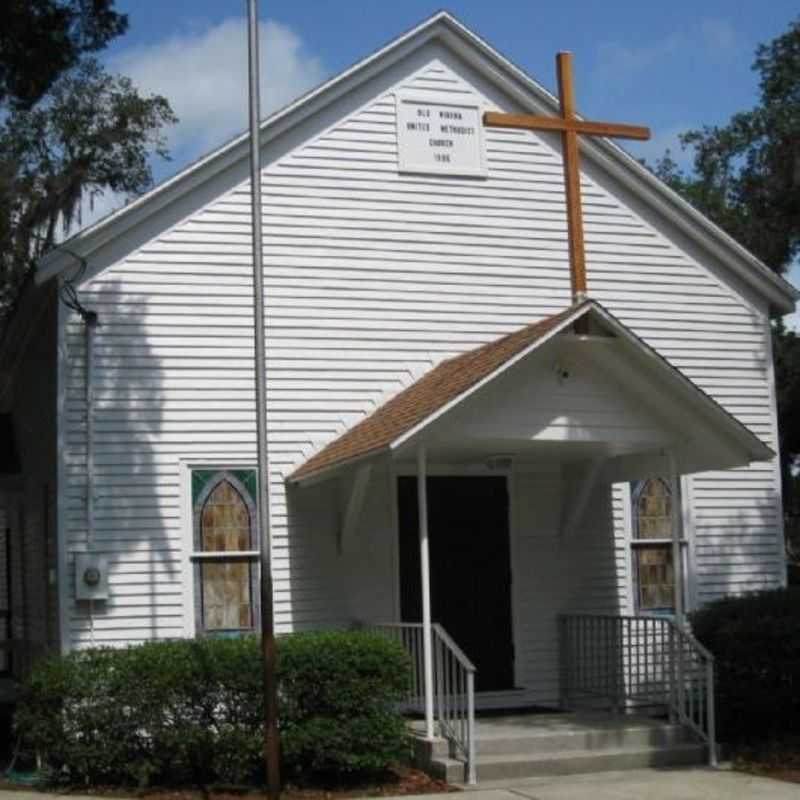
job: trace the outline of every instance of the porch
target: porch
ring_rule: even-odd
[[[437,748],[461,766],[461,781],[477,781],[480,764],[479,712],[537,704],[556,709],[663,715],[671,726],[714,758],[713,661],[685,628],[687,594],[683,475],[771,458],[769,448],[595,302],[586,302],[437,366],[302,465],[287,481],[296,488],[289,505],[321,508],[330,502],[330,485],[338,486],[335,565],[338,600],[351,618],[404,643],[414,666],[414,680],[405,707],[423,718],[423,740],[433,763]],[[620,538],[620,487],[645,477],[665,480],[670,496],[667,538],[660,542],[671,554],[673,614],[668,618],[632,614],[630,552]],[[516,762],[531,765],[539,755],[522,752]],[[545,741],[528,734],[521,737],[526,748]]]
[[[402,708],[412,717],[419,766],[449,782],[472,784],[482,780],[567,774],[650,766],[672,766],[708,762],[716,765],[717,750],[715,722],[713,657],[691,635],[668,619],[633,616],[574,615],[559,616],[559,643],[562,695],[557,708],[528,707],[475,711],[475,666],[439,624],[432,624],[433,699],[434,731],[432,736],[426,718],[424,631],[422,623],[392,623],[368,626],[370,630],[400,642],[411,657],[412,681]]]
[[[478,716],[475,728],[477,752],[475,771],[477,782],[484,784],[491,781],[576,774],[638,768],[676,766],[705,763],[707,749],[685,727],[643,714],[616,715],[600,711],[587,711],[552,713],[520,711],[500,715]],[[452,756],[447,739],[427,741],[419,725],[418,763],[436,776],[453,784],[465,784],[467,780],[464,761]]]

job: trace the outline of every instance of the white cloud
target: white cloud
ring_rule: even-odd
[[[248,91],[247,76],[247,27],[245,18],[229,18],[216,25],[200,29],[194,28],[146,46],[124,49],[110,61],[109,68],[130,77],[143,93],[160,93],[168,98],[180,120],[169,133],[169,143],[177,166],[208,151],[246,128]],[[262,116],[284,105],[321,81],[327,74],[321,61],[306,50],[301,39],[288,27],[273,21],[260,23],[260,39]]]
[[[679,34],[672,34],[660,40],[638,46],[606,41],[599,43],[597,47],[597,57],[596,74],[603,78],[612,78],[617,81],[629,77],[635,77],[657,65],[665,59],[677,53],[685,45],[685,37]]]
[[[736,47],[737,43],[737,36],[734,27],[729,21],[721,19],[706,19],[700,23],[700,32],[707,49],[714,55],[723,55],[728,53]]]
[[[695,28],[672,33],[658,40],[637,44],[628,44],[615,41],[600,42],[597,46],[597,64],[595,69],[602,79],[611,79],[623,82],[658,67],[666,61],[686,54],[690,48],[700,48],[706,57],[716,58],[725,57],[737,50],[738,38],[733,26],[728,20],[717,18],[706,18]]]

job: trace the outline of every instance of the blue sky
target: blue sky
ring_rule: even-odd
[[[650,125],[654,135],[650,143],[626,145],[632,153],[652,158],[671,146],[675,157],[687,164],[690,158],[677,147],[677,135],[688,128],[725,122],[733,112],[753,106],[758,96],[757,76],[750,70],[756,46],[784,32],[799,13],[797,0],[673,0],[669,3],[562,0],[555,4],[528,0],[460,0],[445,7],[551,90],[555,86],[554,53],[560,49],[574,52],[578,109],[588,117]],[[105,52],[108,66],[131,75],[143,90],[161,92],[169,98],[182,121],[169,136],[174,160],[153,166],[160,180],[246,127],[246,0],[117,0],[118,9],[130,15],[130,31]],[[270,111],[350,65],[438,10],[442,6],[425,0],[384,2],[305,0],[260,0],[263,108]],[[108,197],[97,210],[107,210],[116,200]],[[800,264],[791,277],[800,286]]]

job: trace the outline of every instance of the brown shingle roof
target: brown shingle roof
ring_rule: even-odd
[[[445,360],[309,459],[288,477],[293,481],[302,479],[340,463],[354,460],[386,448],[393,442],[482,380],[579,310],[586,303],[574,306],[461,355]]]

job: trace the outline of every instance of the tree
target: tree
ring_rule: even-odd
[[[800,22],[799,18],[787,32],[770,43],[758,47],[753,69],[760,74],[760,104],[753,109],[735,114],[725,126],[710,126],[686,132],[681,138],[682,146],[694,148],[694,169],[689,175],[679,170],[668,152],[656,165],[655,172],[727,231],[776,272],[783,273],[800,251]]]
[[[755,108],[735,114],[725,126],[708,126],[686,132],[681,138],[682,146],[694,149],[693,170],[686,172],[680,170],[668,151],[655,165],[654,172],[779,274],[785,273],[800,254],[800,18],[789,25],[787,32],[757,49],[753,69],[759,73],[760,101]],[[783,486],[787,512],[794,517],[800,515],[800,487],[794,473],[800,461],[800,338],[778,319],[773,322],[773,347],[775,360]]]
[[[114,38],[125,32],[128,24],[128,17],[113,10],[114,0],[4,0],[0,7],[0,104],[9,104],[13,107],[28,109],[46,93],[61,74],[77,65],[83,56],[101,50]]]
[[[14,101],[0,123],[0,320],[12,307],[20,287],[38,258],[54,246],[59,234],[68,232],[79,217],[82,199],[94,199],[106,190],[136,196],[152,185],[151,153],[168,158],[163,129],[177,120],[167,100],[160,96],[142,97],[127,77],[109,75],[95,59],[84,56],[76,65],[61,73],[37,101],[29,107]],[[86,0],[70,6],[106,9],[112,1],[90,3]],[[107,24],[90,42],[96,44],[108,30]],[[6,53],[0,51],[0,63]]]

